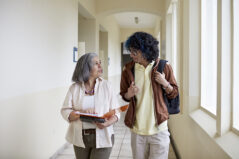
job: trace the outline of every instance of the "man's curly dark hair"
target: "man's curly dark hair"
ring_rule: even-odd
[[[128,38],[125,44],[126,49],[129,51],[131,50],[129,49],[133,49],[140,50],[142,52],[142,56],[149,62],[153,62],[152,61],[157,59],[159,55],[158,44],[159,42],[151,35],[147,33],[143,32],[136,32]]]

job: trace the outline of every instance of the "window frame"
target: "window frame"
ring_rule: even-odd
[[[200,38],[200,47],[201,51],[200,68],[200,79],[201,77],[200,86],[200,109],[212,117],[212,118],[216,119],[217,117],[217,98],[214,100],[216,100],[215,107],[215,114],[209,109],[207,109],[207,106],[203,104],[202,100],[203,100],[202,92],[204,88],[203,87],[204,78],[203,74],[204,68],[203,70],[204,65],[203,60],[204,60],[203,53],[204,50],[203,45],[204,40],[203,37],[205,33],[202,32],[203,28],[203,19],[201,18],[205,17],[205,12],[204,12],[202,7],[203,7],[203,0],[201,0],[200,7]],[[216,28],[218,28],[217,18],[219,17],[216,17]],[[217,59],[218,53],[217,49],[216,52],[216,59]],[[217,60],[216,61],[216,67],[217,69],[218,65]],[[215,91],[217,94],[217,83],[216,86],[216,91]],[[209,1],[205,0],[204,2],[206,3]],[[217,47],[217,40],[216,42],[216,49]],[[217,77],[217,73],[216,74],[216,79]],[[216,31],[216,35],[217,37],[217,33]],[[216,72],[218,71],[216,70],[214,71]],[[216,37],[215,39],[217,39]]]
[[[238,116],[236,120],[236,114],[235,110],[236,104],[238,104],[239,102],[239,101],[235,102],[236,98],[238,101],[239,99],[237,99],[235,94],[236,94],[235,90],[239,89],[237,88],[235,88],[236,79],[235,80],[236,73],[235,68],[238,68],[235,66],[236,60],[235,55],[238,50],[239,52],[239,46],[236,45],[237,42],[234,40],[238,40],[239,42],[239,38],[235,39],[236,35],[235,34],[235,29],[237,29],[237,31],[236,33],[239,34],[239,30],[237,26],[236,28],[235,25],[239,25],[239,20],[235,24],[235,20],[238,18],[235,18],[235,15],[238,15],[234,12],[236,11],[239,12],[238,10],[239,8],[239,0],[236,1],[238,2],[234,2],[237,0],[232,0],[232,9],[231,13],[232,17],[232,121],[231,125],[232,131],[238,135],[239,135],[239,126],[238,128],[234,126],[234,122],[237,120],[238,123]],[[238,5],[237,8],[236,7],[235,9],[236,5]],[[237,59],[239,56],[239,55],[237,55]],[[238,79],[239,79],[239,77],[236,78]],[[238,111],[239,113],[239,110],[237,110]],[[238,69],[237,71],[239,71]],[[239,85],[238,86],[239,88]]]

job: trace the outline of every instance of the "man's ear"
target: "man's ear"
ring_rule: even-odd
[[[123,69],[123,71],[127,68],[124,66]]]

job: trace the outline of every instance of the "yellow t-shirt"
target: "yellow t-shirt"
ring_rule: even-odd
[[[168,129],[167,125],[167,121],[165,121],[159,125],[157,125],[156,120],[155,113],[154,108],[155,110],[153,93],[151,81],[151,72],[154,62],[153,60],[153,62],[149,64],[146,68],[144,66],[137,63],[135,65],[135,84],[140,90],[138,94],[136,96],[137,101],[136,106],[136,122],[132,130],[134,132],[141,135],[152,135],[164,130]]]

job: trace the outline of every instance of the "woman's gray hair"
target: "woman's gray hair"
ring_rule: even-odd
[[[93,62],[93,58],[97,56],[99,56],[95,53],[87,53],[80,57],[80,58],[77,63],[72,77],[72,81],[78,83],[87,82],[89,79],[91,70],[94,64]]]

